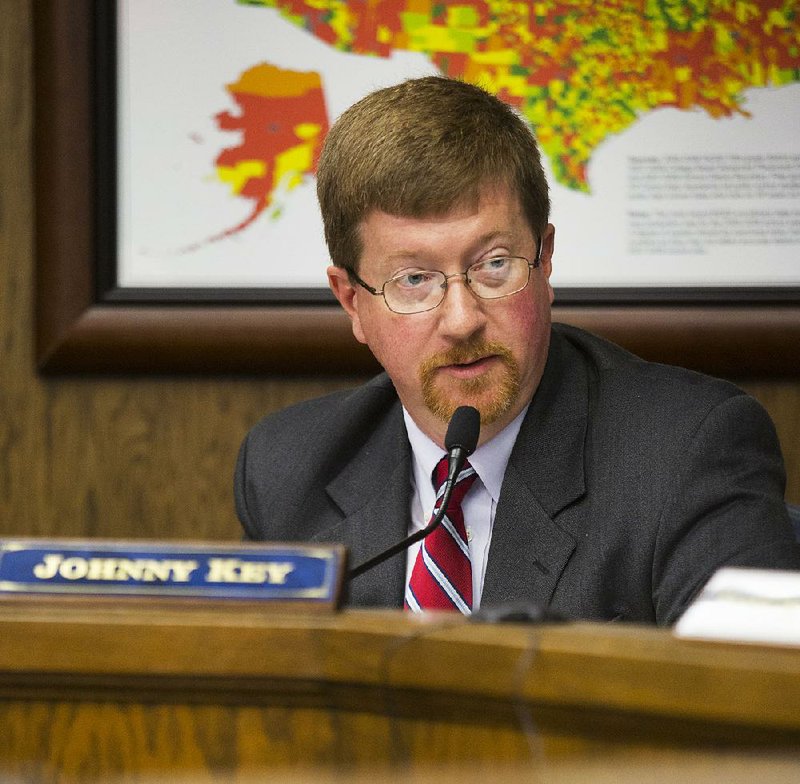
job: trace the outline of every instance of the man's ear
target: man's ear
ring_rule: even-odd
[[[363,344],[367,342],[362,329],[358,309],[357,289],[351,282],[347,271],[341,267],[332,265],[327,268],[327,273],[330,289],[350,318],[353,332],[356,339]]]
[[[554,251],[555,228],[552,224],[548,224],[542,238],[541,257],[541,268],[547,282],[550,303],[552,304],[554,300],[554,292],[549,280],[552,273],[552,259]]]

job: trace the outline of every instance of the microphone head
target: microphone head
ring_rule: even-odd
[[[448,452],[455,448],[461,448],[466,456],[472,455],[477,445],[480,432],[480,415],[477,409],[471,406],[460,406],[454,413],[450,421],[446,432],[444,444],[445,448]]]

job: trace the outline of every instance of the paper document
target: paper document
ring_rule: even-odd
[[[722,568],[715,574],[677,622],[673,632],[678,637],[800,646],[800,572],[736,568]]]

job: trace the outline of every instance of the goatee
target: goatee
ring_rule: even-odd
[[[519,367],[510,349],[500,343],[480,340],[461,344],[425,360],[420,369],[421,389],[424,403],[431,413],[443,422],[449,421],[456,409],[462,405],[473,405],[480,413],[482,426],[496,421],[510,409],[519,395],[520,387],[520,376]],[[454,392],[445,391],[437,383],[437,369],[450,365],[467,364],[489,356],[493,356],[501,360],[501,367],[468,379],[450,380],[457,387]]]

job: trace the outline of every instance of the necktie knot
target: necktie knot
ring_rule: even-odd
[[[453,489],[448,504],[448,511],[456,507],[460,508],[463,499],[475,480],[477,475],[467,459],[455,480]],[[439,509],[444,491],[446,482],[449,472],[449,456],[445,455],[437,464],[432,474],[432,479],[436,492],[436,500],[434,513]]]

